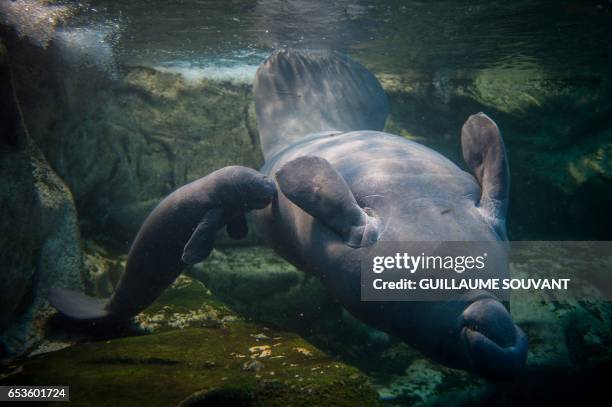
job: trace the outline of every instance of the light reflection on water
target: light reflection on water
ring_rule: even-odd
[[[138,1],[122,2],[100,0],[91,2],[93,7],[123,21],[123,31],[117,52],[124,61],[130,63],[157,63],[174,60],[192,60],[219,55],[240,62],[239,53],[250,52],[259,57],[271,49],[289,46],[320,48],[332,48],[349,51],[377,71],[402,72],[405,68],[420,70],[468,70],[499,66],[520,69],[523,64],[537,64],[552,72],[582,71],[587,69],[595,74],[603,74],[610,62],[612,47],[610,17],[612,6],[609,1],[380,1],[233,0]]]
[[[559,1],[548,0],[486,1],[446,0],[442,1],[306,0],[135,0],[131,1],[95,0],[78,2],[56,1],[42,7],[39,0],[0,0],[0,11],[19,26],[26,26],[38,42],[45,46],[57,25],[66,39],[73,29],[89,32],[88,38],[97,37],[93,30],[100,26],[101,47],[111,47],[118,64],[143,65],[173,69],[195,78],[199,75],[244,80],[271,50],[286,47],[331,48],[348,52],[377,73],[403,74],[413,72],[431,75],[444,71],[455,75],[490,68],[519,71],[543,70],[549,75],[606,77],[612,58],[612,26],[609,21],[612,10],[612,0],[581,0]],[[103,34],[110,28],[113,35]]]

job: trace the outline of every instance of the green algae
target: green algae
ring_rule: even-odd
[[[211,293],[202,283],[185,276],[179,276],[175,282],[162,294],[158,300],[135,318],[140,327],[151,332],[157,332],[190,327],[218,327],[239,318],[225,305],[212,297]]]
[[[281,258],[270,248],[263,246],[244,246],[237,248],[224,247],[214,250],[206,261],[193,267],[188,273],[200,281],[213,292],[213,297],[218,299],[242,316],[267,324],[297,333],[329,354],[335,355],[367,372],[384,370],[401,373],[414,357],[414,351],[388,357],[385,352],[395,344],[400,345],[399,341],[355,319],[337,302],[318,278],[305,274]]]
[[[239,322],[224,328],[191,328],[148,335],[81,344],[56,352],[33,358],[24,364],[22,372],[4,382],[14,384],[71,385],[71,401],[79,405],[170,405],[175,404],[197,392],[218,392],[233,388],[243,394],[252,393],[254,400],[266,405],[290,404],[295,405],[350,405],[356,403],[374,406],[377,402],[377,396],[365,379],[356,369],[330,359],[294,334],[269,330],[264,331],[267,339],[257,339],[253,337],[262,331],[262,327],[249,323]],[[263,357],[249,348],[271,346],[271,355]],[[247,368],[245,362],[259,359],[261,368],[254,371]],[[299,353],[298,348],[309,350],[309,354]]]
[[[252,246],[237,248],[222,248],[213,251],[210,257],[205,262],[193,267],[189,272],[212,291],[215,296],[241,314],[257,320],[294,330],[298,330],[304,326],[316,323],[331,313],[332,304],[329,295],[319,279],[306,275],[284,260],[267,247]]]
[[[1,384],[56,385],[71,385],[71,402],[84,406],[111,405],[174,405],[183,401],[185,405],[192,405],[232,403],[240,405],[378,405],[378,396],[366,377],[357,369],[332,359],[295,334],[268,328],[239,318],[226,306],[212,298],[211,294],[200,282],[181,276],[157,301],[135,319],[153,333],[145,335],[82,343],[61,350],[32,357],[22,363],[17,373],[0,380]]]

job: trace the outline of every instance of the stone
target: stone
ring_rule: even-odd
[[[46,298],[46,290],[54,285],[82,289],[80,275],[82,262],[79,231],[75,207],[70,191],[49,165],[40,151],[31,139],[21,117],[19,106],[13,92],[7,58],[4,47],[0,44],[1,55],[0,78],[2,85],[2,112],[3,132],[0,141],[0,177],[3,181],[0,185],[0,205],[2,212],[0,219],[0,274],[0,342],[7,357],[20,355],[30,350],[42,340],[45,334],[44,325],[47,316],[52,312]]]
[[[296,332],[326,352],[337,355],[366,370],[380,368],[382,360],[386,370],[393,372],[402,372],[418,353],[398,340],[366,325],[353,317],[337,303],[318,278],[304,274],[281,258],[268,247],[254,245],[239,247],[224,247],[215,249],[207,260],[192,267],[186,273],[202,282],[217,298],[239,314],[257,321]]]
[[[597,76],[551,73],[532,65],[517,69],[494,67],[473,71],[441,71],[430,75],[409,70],[400,74],[378,70],[377,75],[390,98],[390,113],[385,130],[421,143],[440,152],[464,168],[459,135],[462,124],[469,115],[481,110],[494,118],[501,130],[506,144],[512,177],[508,221],[509,237],[515,240],[538,239],[609,240],[612,235],[608,226],[612,220],[608,207],[612,201],[612,172],[610,166],[612,139],[609,122],[612,81]]]
[[[13,61],[17,94],[22,101],[24,118],[32,137],[52,166],[73,193],[84,235],[96,237],[105,236],[125,250],[137,232],[144,219],[156,204],[178,187],[227,165],[241,165],[257,168],[263,164],[249,83],[207,79],[187,80],[180,74],[139,66],[118,66],[108,61],[91,60],[97,55],[111,52],[105,48],[96,53],[88,43],[66,44],[59,39],[43,49],[9,31],[6,36],[9,48],[15,56]],[[88,36],[84,39],[70,37],[70,41],[90,41]],[[83,48],[83,56],[73,54]]]
[[[295,334],[244,320],[215,300],[201,283],[182,276],[155,303],[139,316],[140,323],[146,319],[156,319],[160,325],[148,330],[149,334],[114,338],[76,344],[60,350],[39,354],[14,366],[11,372],[0,378],[1,385],[26,383],[46,385],[70,383],[71,388],[71,402],[90,405],[124,404],[128,399],[131,403],[146,405],[195,405],[239,402],[243,405],[358,405],[379,406],[378,397],[366,376],[355,368],[334,360]],[[204,322],[198,318],[187,321],[185,325],[174,325],[170,323],[179,314],[185,316],[196,314],[205,309],[211,317]],[[252,358],[250,350],[255,348],[260,358]],[[260,355],[267,350],[270,354]]]
[[[96,297],[110,297],[124,269],[127,258],[125,254],[117,254],[111,253],[104,247],[92,240],[85,240],[82,242],[83,250],[83,269],[82,276],[85,292],[88,295]]]

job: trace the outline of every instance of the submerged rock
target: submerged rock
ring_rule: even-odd
[[[46,296],[48,288],[52,285],[60,285],[81,290],[81,252],[77,217],[71,193],[66,186],[50,167],[40,151],[31,139],[21,117],[21,113],[13,91],[7,57],[4,48],[0,42],[0,80],[2,87],[0,98],[2,130],[0,141],[0,203],[2,213],[0,217],[0,306],[0,341],[8,357],[23,354],[37,344],[44,336],[44,322],[51,312]]]
[[[252,401],[252,405],[378,405],[378,397],[366,378],[355,369],[329,358],[292,333],[271,331],[279,339],[271,342],[275,355],[284,357],[268,357],[259,369],[242,369],[246,359],[240,357],[255,342],[249,335],[262,327],[242,322],[232,324],[225,328],[192,328],[142,336],[80,344],[55,352],[33,357],[23,365],[21,372],[0,381],[4,384],[70,385],[71,402],[84,405],[132,404],[162,406],[174,405],[183,401],[184,406],[208,401],[228,402],[237,397]],[[307,347],[313,352],[309,356],[293,351],[296,346]]]
[[[227,165],[243,165],[256,167],[262,163],[261,154],[250,105],[250,90],[245,84],[219,83],[204,80],[196,84],[188,83],[178,74],[164,73],[148,68],[125,68],[125,76],[103,100],[104,109],[91,111],[83,124],[68,134],[62,136],[70,145],[69,150],[63,152],[64,160],[58,171],[66,173],[66,180],[73,190],[84,217],[96,227],[103,228],[106,234],[128,239],[132,238],[151,209],[170,192],[189,182]],[[81,172],[89,169],[85,178]]]
[[[330,314],[337,314],[339,310],[319,280],[300,271],[282,259],[271,249],[259,245],[237,248],[224,248],[213,250],[212,254],[205,262],[195,265],[188,273],[197,278],[219,298],[238,312],[251,318],[285,327],[285,329],[299,329],[305,325],[312,324]]]
[[[609,240],[612,235],[608,226],[612,221],[608,208],[612,202],[612,172],[610,156],[612,147],[612,135],[610,124],[612,85],[609,79],[586,73],[579,75],[545,71],[534,64],[521,69],[493,68],[471,71],[448,71],[429,73],[409,71],[400,75],[381,72],[378,76],[390,99],[390,115],[387,122],[386,131],[403,136],[431,147],[442,153],[460,166],[465,167],[460,148],[460,129],[468,116],[481,110],[493,117],[501,129],[507,149],[512,177],[508,220],[510,238],[516,240],[537,239],[560,240]]]
[[[82,276],[85,292],[88,295],[96,297],[110,297],[124,270],[127,257],[126,255],[117,255],[110,252],[105,248],[93,241],[89,240],[82,241],[83,249],[83,265]]]
[[[182,275],[161,295],[158,300],[135,318],[136,323],[142,328],[149,332],[159,332],[177,329],[183,329],[191,327],[222,327],[227,323],[236,321],[239,317],[224,304],[213,298],[212,293],[201,282]]]
[[[150,334],[82,343],[57,351],[34,356],[13,367],[14,373],[0,380],[1,384],[70,384],[71,401],[80,405],[136,404],[141,405],[195,405],[238,402],[242,405],[293,405],[298,406],[321,405],[378,405],[378,396],[366,377],[355,368],[332,359],[295,334],[244,321],[222,304],[213,299],[210,293],[202,284],[187,277],[181,277],[156,302],[137,318],[141,325],[149,327]],[[189,318],[204,312],[207,318]],[[182,323],[174,324],[180,318]]]
[[[75,50],[58,41],[43,50],[8,30],[7,39],[15,57],[16,90],[23,103],[24,117],[33,138],[54,168],[73,192],[84,234],[98,239],[104,234],[124,248],[135,235],[146,216],[157,203],[172,191],[185,184],[227,165],[258,167],[263,163],[249,84],[202,79],[197,81],[189,81],[179,74],[143,67],[125,66],[110,71],[86,61],[73,61],[77,56],[66,54]]]
[[[360,322],[345,311],[327,290],[318,278],[303,273],[281,258],[271,248],[260,246],[248,246],[244,247],[227,247],[214,250],[206,261],[191,268],[189,274],[203,282],[215,297],[227,304],[238,313],[252,319],[293,331],[298,333],[327,352],[339,356],[364,369],[380,367],[381,360],[385,360],[385,368],[391,371],[402,371],[406,364],[413,359],[415,353],[397,340]],[[395,350],[394,357],[386,357],[394,351],[390,349]]]

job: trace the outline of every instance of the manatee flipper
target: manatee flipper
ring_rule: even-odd
[[[224,214],[222,209],[218,208],[213,208],[207,212],[200,223],[196,227],[185,247],[181,259],[186,264],[195,264],[202,261],[208,257],[213,248],[215,236],[217,232],[224,224]]]
[[[247,236],[248,232],[248,226],[247,221],[245,215],[241,213],[231,219],[227,222],[226,230],[228,234],[232,239],[239,240],[243,239]]]
[[[93,320],[105,318],[108,314],[106,307],[109,299],[103,298],[97,298],[91,297],[79,292],[61,288],[51,288],[48,294],[51,305],[64,315],[75,320]]]
[[[286,163],[276,174],[276,179],[282,192],[289,200],[309,214],[322,222],[342,237],[347,244],[352,247],[368,246],[378,239],[378,223],[375,217],[370,216],[358,205],[352,192],[343,177],[324,158],[313,156],[303,156]]]
[[[386,94],[375,76],[364,67],[345,55],[334,51],[314,50],[284,50],[273,53],[258,69],[253,86],[256,113],[262,149],[267,160],[283,148],[309,134],[327,131],[383,130],[388,112],[388,103]]]
[[[510,176],[508,162],[504,143],[497,124],[483,112],[470,116],[462,128],[461,136],[462,150],[465,161],[473,173],[481,187],[481,196],[478,204],[483,214],[496,230],[502,238],[506,238],[505,223],[509,198]]]

